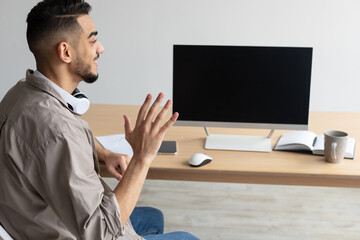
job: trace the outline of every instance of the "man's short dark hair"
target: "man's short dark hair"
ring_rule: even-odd
[[[42,41],[46,43],[55,38],[59,38],[59,36],[73,36],[82,31],[81,27],[76,19],[82,15],[88,15],[91,9],[91,6],[83,0],[43,0],[36,5],[30,12],[27,17],[27,39],[30,50],[35,54],[40,49],[37,49],[38,45]]]

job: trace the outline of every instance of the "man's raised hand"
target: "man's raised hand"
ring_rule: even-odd
[[[150,106],[151,101],[152,97],[149,93],[140,109],[137,117],[136,124],[134,128],[132,128],[130,118],[126,115],[124,115],[125,125],[125,133],[126,139],[129,143],[133,149],[134,157],[140,160],[140,159],[146,163],[150,164],[156,155],[159,149],[166,132],[175,122],[180,114],[174,113],[172,116],[165,124],[161,125],[161,123],[164,118],[172,105],[172,101],[168,100],[165,105],[161,110],[156,117],[157,110],[164,97],[164,93],[160,93],[151,107]]]

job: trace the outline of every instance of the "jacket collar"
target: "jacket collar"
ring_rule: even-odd
[[[79,115],[69,108],[68,104],[61,95],[54,87],[50,82],[45,79],[38,77],[34,75],[34,71],[30,69],[29,68],[26,72],[26,83],[27,83],[45,92],[55,98],[66,108],[73,113],[77,115]]]

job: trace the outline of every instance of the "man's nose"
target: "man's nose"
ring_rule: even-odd
[[[104,52],[104,48],[102,44],[98,41],[97,51],[95,51],[99,54],[103,53]]]

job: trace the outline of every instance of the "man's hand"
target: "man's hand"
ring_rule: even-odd
[[[120,180],[123,176],[131,159],[130,156],[121,154],[115,153],[111,151],[107,151],[109,152],[105,154],[105,158],[104,161],[107,169],[110,174],[117,179]],[[121,172],[122,173],[119,173],[118,168],[120,168]]]
[[[123,177],[124,174],[131,159],[128,155],[118,154],[106,149],[100,145],[96,140],[95,144],[99,162],[103,162],[105,165],[108,171],[111,175],[119,180]],[[119,173],[118,168],[122,169],[121,170],[121,173]]]
[[[160,147],[162,141],[164,137],[166,131],[174,124],[178,117],[179,113],[174,113],[172,117],[163,125],[161,127],[161,123],[173,103],[169,99],[158,115],[156,117],[157,110],[160,104],[164,97],[164,93],[160,93],[155,101],[149,110],[149,108],[152,97],[150,94],[147,96],[145,101],[141,108],[140,108],[134,129],[132,129],[131,124],[130,118],[126,115],[124,115],[125,123],[125,133],[126,139],[132,147],[134,154],[134,158],[144,162],[142,163],[150,164],[155,157]]]

